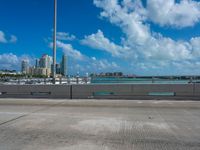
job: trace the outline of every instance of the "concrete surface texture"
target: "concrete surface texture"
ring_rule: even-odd
[[[88,85],[0,85],[0,98],[57,98],[80,99],[150,99],[154,100],[159,99],[170,99],[174,100],[175,99],[186,100],[190,99],[191,100],[200,100],[200,84],[90,84]]]
[[[85,150],[200,150],[200,102],[182,101],[126,101],[84,100],[80,100],[68,101],[64,100],[32,99],[27,100],[13,99],[0,99],[0,150]]]

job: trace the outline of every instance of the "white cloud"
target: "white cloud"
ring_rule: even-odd
[[[123,6],[119,5],[119,4],[118,0],[94,0],[94,4],[98,7],[102,8],[105,11],[101,12],[101,17],[108,18],[110,22],[117,25],[122,28],[123,32],[126,33],[129,39],[134,39],[134,44],[141,44],[145,43],[148,38],[150,37],[149,32],[149,28],[143,22],[143,21],[145,18],[145,10],[142,6],[140,1],[136,0],[137,1],[127,3],[123,3]],[[131,8],[129,7],[132,6]]]
[[[194,58],[196,56],[200,56],[200,37],[195,37],[197,38],[192,38],[190,41],[193,51]]]
[[[16,43],[17,41],[17,37],[15,35],[11,35],[8,39],[7,37],[3,31],[0,31],[0,43]]]
[[[2,68],[8,68],[9,69],[13,66],[19,63],[19,58],[15,55],[11,53],[4,53],[6,54],[1,54],[0,57],[0,63]]]
[[[3,31],[0,31],[0,43],[7,43],[7,41],[5,35]]]
[[[192,59],[193,57],[191,49],[190,43],[181,41],[175,41],[170,38],[168,38],[162,37],[158,39],[154,37],[152,37],[149,41],[140,47],[139,48],[141,55],[148,59],[163,60],[183,60]]]
[[[85,75],[85,73],[93,73],[108,72],[121,71],[120,68],[120,66],[114,61],[109,60],[105,59],[98,59],[95,57],[87,57],[87,58],[83,60],[79,60],[71,58],[69,61],[68,66],[68,72],[71,74],[76,74],[78,71],[81,75]]]
[[[198,46],[194,39],[199,39],[194,38],[190,41],[176,41],[170,38],[162,36],[162,34],[151,31],[150,25],[147,24],[147,10],[143,6],[139,0],[133,1],[129,0],[125,0],[121,3],[117,0],[94,0],[94,4],[98,7],[102,8],[101,17],[106,18],[112,23],[120,27],[126,36],[124,39],[124,45],[130,49],[132,53],[125,51],[123,55],[127,55],[134,58],[133,56],[137,55],[139,59],[146,61],[156,60],[160,62],[161,61],[175,61],[192,60],[200,57],[199,52]],[[96,42],[92,44],[100,44],[103,42]],[[133,55],[131,56],[131,54],[135,54]]]
[[[107,71],[107,72],[111,71],[112,72],[117,70],[121,67],[115,62],[110,60],[104,59],[98,59],[95,57],[90,57],[92,58],[88,58],[88,65],[86,69],[88,69],[85,71],[89,71],[90,69],[90,72],[103,72]]]
[[[0,69],[6,69],[15,70],[19,70],[21,66],[21,62],[22,60],[26,60],[30,63],[28,64],[32,64],[36,61],[35,60],[34,58],[27,55],[24,55],[18,56],[12,53],[2,53],[4,54],[0,54]]]
[[[93,56],[90,61],[90,65],[88,69],[91,69],[91,72],[97,71],[95,72],[101,72],[110,71],[112,69],[111,73],[113,70],[114,72],[114,70],[119,68],[118,64],[117,63],[113,61],[109,61],[105,59],[96,60],[98,59],[94,58],[96,59],[93,59]]]
[[[76,39],[75,35],[70,35],[69,33],[63,32],[57,32],[57,39],[61,41],[71,41],[75,39]]]
[[[105,51],[111,54],[113,55],[111,56],[118,57],[129,58],[129,53],[131,53],[131,51],[129,47],[123,46],[118,45],[112,42],[107,38],[106,38],[101,30],[98,30],[98,32],[94,34],[88,35],[90,36],[84,36],[86,37],[82,40],[81,41],[82,44],[87,45],[93,48],[100,50]]]
[[[11,35],[10,42],[12,43],[16,43],[17,41],[17,37],[15,35]]]
[[[85,57],[80,51],[73,48],[71,44],[67,44],[60,41],[57,41],[57,47],[62,49],[63,53],[67,54],[66,55],[78,60],[84,60],[85,58]]]
[[[175,0],[147,0],[147,9],[148,17],[155,23],[157,23],[161,25],[162,26],[167,26],[178,27],[180,28],[192,26],[198,22],[200,21],[200,2],[195,1],[191,0],[181,0],[180,3],[176,3]]]
[[[95,61],[96,59],[96,57],[92,57],[91,59]]]
[[[96,62],[98,63],[96,64],[95,64],[99,70],[108,69],[113,69],[118,67],[118,65],[114,62],[109,62],[106,60],[101,60]]]

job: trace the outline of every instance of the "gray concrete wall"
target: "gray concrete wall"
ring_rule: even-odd
[[[171,98],[179,98],[196,97],[200,96],[200,87],[199,85],[189,84],[131,84],[111,84],[107,85],[78,85],[72,86],[72,93],[73,93],[72,97],[76,99],[85,98],[103,98],[124,99],[138,99],[136,98],[145,99],[154,99]],[[156,95],[151,95],[152,93],[163,94],[162,96]],[[174,95],[167,95],[167,93],[174,93]],[[105,93],[107,94],[102,94]]]
[[[94,98],[101,99],[187,99],[189,98],[200,99],[200,84],[100,84],[96,85],[90,84],[92,85],[0,85],[0,97],[14,97],[19,98],[23,97],[32,98],[38,97],[43,98],[56,98],[77,99],[90,99]],[[164,95],[158,95],[162,93]],[[172,93],[169,96],[168,93]]]
[[[71,98],[70,92],[70,88],[72,88],[68,85],[0,85],[0,93],[1,93],[0,97],[14,97],[19,98],[17,97],[32,98],[37,98],[35,97],[42,98]]]

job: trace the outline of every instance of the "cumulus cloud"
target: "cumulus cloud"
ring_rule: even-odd
[[[73,48],[71,44],[67,44],[60,41],[57,41],[57,47],[62,49],[63,53],[64,53],[68,56],[78,60],[84,60],[85,58],[85,57],[80,51]]]
[[[19,58],[15,55],[11,53],[4,53],[6,54],[1,54],[0,56],[0,60],[1,68],[11,69],[12,67],[19,63]]]
[[[17,37],[15,35],[11,35],[10,40],[11,43],[16,43],[17,41]]]
[[[98,30],[97,33],[89,35],[90,36],[84,36],[86,37],[82,40],[81,41],[82,44],[92,47],[92,48],[108,52],[109,53],[113,55],[111,56],[118,57],[123,57],[125,58],[130,56],[128,55],[127,54],[131,52],[130,48],[125,46],[121,46],[116,44],[112,42],[107,38],[106,38],[101,30]],[[124,55],[125,54],[127,55]]]
[[[149,37],[149,28],[143,22],[143,21],[145,18],[145,11],[140,1],[137,1],[139,0],[132,2],[130,1],[122,4],[124,4],[123,6],[119,5],[119,4],[118,0],[94,0],[94,4],[98,7],[102,8],[104,11],[99,15],[104,18],[108,18],[110,22],[122,28],[123,32],[126,33],[129,39],[134,39],[134,44],[143,44]]]
[[[87,58],[83,60],[79,60],[71,58],[69,61],[68,65],[69,73],[72,74],[81,73],[79,74],[85,75],[85,73],[95,73],[106,72],[110,72],[112,69],[112,72],[121,70],[120,69],[120,67],[115,61],[111,61],[106,59],[98,59],[95,57],[87,57]]]
[[[196,56],[200,56],[200,37],[194,37],[196,38],[192,38],[190,41],[193,51],[194,58]]]
[[[159,24],[162,26],[167,26],[178,27],[180,28],[192,26],[199,22],[200,18],[200,2],[195,1],[191,0],[182,0],[178,3],[174,0],[147,0],[147,11],[149,19],[155,23]]]
[[[110,69],[114,70],[120,67],[118,65],[116,62],[112,61],[111,62],[105,59],[97,60],[95,60],[93,59],[90,64],[91,66],[89,67],[91,67],[95,70],[99,72],[100,71],[110,71]]]
[[[11,35],[8,39],[4,32],[0,30],[0,43],[16,43],[17,41],[17,37],[15,35]]]
[[[200,58],[199,46],[200,38],[198,37],[190,39],[192,40],[186,41],[181,40],[179,41],[174,40],[168,37],[164,37],[161,33],[157,33],[151,30],[151,26],[147,23],[149,18],[148,7],[146,8],[142,5],[141,1],[137,0],[134,1],[130,0],[124,0],[121,2],[117,0],[94,0],[94,4],[98,7],[102,9],[100,16],[109,20],[113,24],[121,28],[125,35],[122,46],[117,45],[121,47],[126,47],[132,51],[132,53],[128,51],[122,51],[122,55],[128,55],[129,57],[136,58],[133,56],[137,55],[136,60],[133,61],[135,65],[140,64],[142,59],[142,63],[143,67],[150,62],[151,65],[146,66],[157,66],[153,68],[155,69],[158,67],[164,67],[161,64],[171,65],[171,62],[181,63],[181,61],[191,61]],[[183,7],[182,5],[197,5],[199,4],[195,2],[189,1],[182,2],[173,5],[180,5],[175,7]],[[185,20],[191,16],[185,16],[182,18],[182,13],[181,18],[176,18],[183,26],[183,19],[185,17]],[[95,42],[93,44],[100,44],[103,42]],[[163,0],[158,0],[158,1],[162,2],[166,2]],[[153,4],[156,0],[151,0]],[[158,7],[156,11],[161,11]],[[147,5],[151,5],[149,1]],[[184,10],[178,10],[182,12]],[[92,37],[94,40],[94,34]],[[168,0],[166,3],[168,4]]]
[[[12,53],[2,53],[4,54],[0,54],[0,69],[6,69],[15,70],[19,70],[21,66],[21,62],[22,60],[26,60],[28,61],[30,65],[34,63],[35,59],[34,58],[27,55],[24,55],[18,56]]]
[[[90,59],[89,57],[89,61],[88,59],[90,65],[87,67],[87,68],[91,70],[91,72],[97,71],[96,72],[110,71],[112,68],[112,71],[114,71],[120,68],[120,67],[117,63],[113,61],[109,61],[106,59],[98,59],[95,57],[91,57]]]
[[[0,43],[7,43],[7,41],[5,35],[3,31],[0,31]]]
[[[57,32],[57,39],[61,41],[71,41],[76,39],[75,35],[72,35],[68,33],[64,32]]]

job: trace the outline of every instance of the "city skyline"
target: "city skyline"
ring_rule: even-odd
[[[69,74],[75,74],[79,71],[81,74],[99,72],[120,71],[126,74],[153,75],[200,74],[200,44],[200,2],[193,0],[183,0],[178,1],[172,0],[151,0],[147,1],[131,0],[92,0],[84,1],[80,0],[72,1],[58,0],[58,14],[57,51],[57,63],[61,61],[63,52],[69,57]],[[34,64],[36,58],[45,53],[52,56],[53,12],[53,0],[46,0],[42,1],[38,0],[21,0],[17,1],[9,0],[2,0],[0,7],[0,18],[1,22],[0,29],[0,57],[1,69],[13,69],[20,70],[21,61],[25,59],[29,60],[30,64]]]
[[[36,58],[35,60],[35,64],[33,65],[28,63],[30,62],[26,59],[23,59],[21,63],[21,74],[26,75],[33,75],[37,76],[38,75],[40,76],[53,77],[53,57],[46,54],[43,54],[40,58]],[[56,63],[56,68],[55,66],[56,71],[55,73],[55,77],[60,77],[58,76],[66,77],[68,76],[67,71],[68,68],[67,63],[67,57],[64,53],[62,56],[62,59],[60,63]]]

